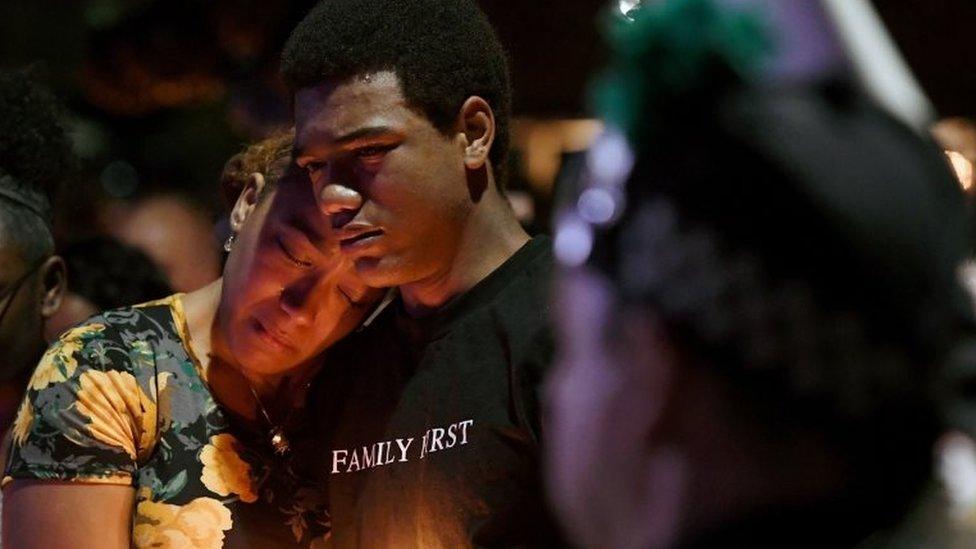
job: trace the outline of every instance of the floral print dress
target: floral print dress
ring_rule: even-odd
[[[102,314],[64,333],[47,351],[34,372],[12,429],[12,440],[3,486],[13,479],[53,480],[134,486],[137,495],[132,524],[132,544],[136,547],[326,547],[330,521],[314,479],[319,469],[314,442],[300,437],[304,429],[292,425],[292,451],[286,456],[276,456],[261,434],[243,427],[218,406],[208,388],[205,373],[190,350],[180,294],[162,300]]]

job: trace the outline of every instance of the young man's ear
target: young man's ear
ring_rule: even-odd
[[[61,306],[62,301],[67,288],[67,269],[63,260],[59,255],[54,255],[46,260],[40,268],[39,274],[42,286],[41,305],[40,309],[42,317],[46,320],[55,314]]]
[[[233,233],[239,232],[243,226],[246,220],[256,207],[260,201],[261,195],[266,183],[263,174],[255,172],[250,175],[233,208],[230,215],[230,227]]]
[[[471,96],[464,103],[459,112],[458,123],[459,137],[464,148],[464,159],[465,167],[470,170],[477,170],[483,168],[488,161],[489,155],[495,134],[495,121],[492,109],[486,100],[477,96]]]

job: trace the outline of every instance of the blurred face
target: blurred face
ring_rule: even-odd
[[[212,226],[206,215],[194,209],[175,197],[161,196],[146,199],[110,225],[114,237],[145,252],[165,273],[173,289],[179,292],[193,291],[215,280],[220,275],[220,255],[214,239]],[[198,243],[187,247],[188,242]]]
[[[337,236],[342,254],[352,260],[358,273],[373,287],[397,286],[427,279],[449,269],[458,248],[464,222],[472,206],[466,183],[463,135],[447,136],[438,131],[424,115],[407,105],[394,72],[381,72],[301,89],[295,96],[296,137],[295,154],[297,164],[309,172],[317,202]]]
[[[583,547],[660,547],[672,542],[677,527],[684,476],[680,454],[653,436],[661,424],[662,388],[668,386],[667,369],[655,367],[671,360],[667,351],[653,341],[654,328],[649,316],[640,310],[632,311],[619,306],[609,281],[601,274],[585,267],[563,271],[557,279],[554,305],[557,330],[557,361],[547,384],[547,412],[548,430],[547,465],[549,494],[565,527]]]
[[[0,316],[0,381],[8,381],[28,371],[38,360],[44,344],[42,329],[43,325],[42,302],[39,296],[41,291],[37,266],[26,261],[18,248],[4,241],[4,235],[0,234]]]
[[[366,286],[356,274],[351,259],[338,251],[338,244],[328,229],[327,222],[317,209],[308,180],[303,172],[293,169],[287,172],[274,191],[259,200],[254,185],[244,190],[232,216],[232,223],[239,232],[225,267],[219,315],[219,327],[228,349],[244,370],[260,375],[272,375],[286,371],[317,355],[359,325],[382,292]]]

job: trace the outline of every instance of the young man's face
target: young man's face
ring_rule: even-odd
[[[296,139],[295,154],[297,164],[309,171],[318,203],[339,235],[341,252],[353,258],[358,275],[368,284],[375,287],[398,286],[436,278],[450,269],[473,203],[466,184],[463,136],[439,132],[423,113],[407,104],[395,72],[383,71],[300,89],[295,96]]]

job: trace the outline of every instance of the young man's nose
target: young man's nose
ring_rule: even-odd
[[[337,183],[333,183],[324,186],[318,191],[317,196],[318,205],[323,213],[331,218],[332,228],[340,228],[353,219],[363,203],[363,196],[353,188]]]

